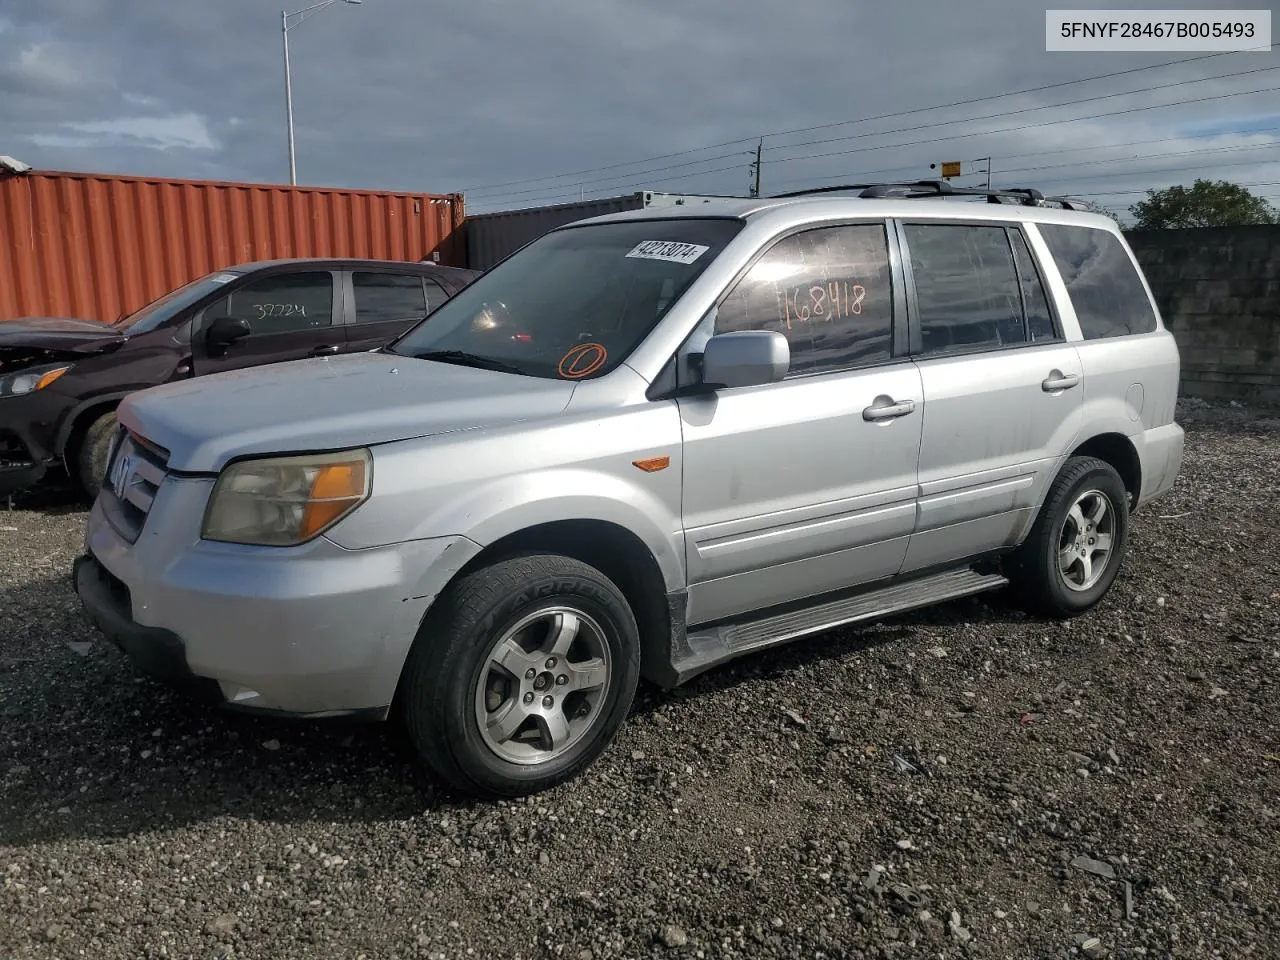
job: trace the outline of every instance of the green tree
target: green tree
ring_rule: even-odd
[[[1280,223],[1280,213],[1264,199],[1253,194],[1246,188],[1224,180],[1216,182],[1198,178],[1190,188],[1179,185],[1160,190],[1148,190],[1146,199],[1131,206],[1129,211],[1136,221],[1135,229],[1171,229],[1191,227],[1213,227]]]

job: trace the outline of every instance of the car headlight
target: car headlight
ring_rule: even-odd
[[[0,376],[0,397],[5,397],[23,395],[43,389],[51,384],[68,371],[72,365],[63,364],[59,365],[49,365],[29,368],[12,373]]]
[[[372,459],[367,449],[335,453],[241,461],[225,468],[215,484],[202,525],[203,539],[253,545],[294,546],[315,538],[357,508],[370,495]]]

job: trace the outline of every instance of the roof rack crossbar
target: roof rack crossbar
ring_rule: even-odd
[[[774,195],[775,199],[797,197],[829,193],[857,191],[862,199],[885,198],[901,198],[912,199],[945,196],[963,196],[986,197],[991,203],[1000,203],[1007,199],[1015,200],[1023,205],[1034,206],[1041,205],[1046,201],[1040,191],[1033,188],[1005,188],[995,189],[971,187],[957,187],[944,180],[919,180],[839,185],[811,188]]]

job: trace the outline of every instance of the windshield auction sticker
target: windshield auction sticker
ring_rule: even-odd
[[[580,379],[590,375],[603,367],[607,360],[607,351],[603,345],[588,342],[576,345],[567,352],[561,360],[558,369],[560,376],[566,379]]]
[[[654,240],[641,242],[626,255],[627,258],[634,258],[656,260],[686,264],[691,264],[708,250],[708,246],[679,242]]]

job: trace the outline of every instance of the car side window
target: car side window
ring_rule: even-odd
[[[1021,286],[1029,340],[1033,342],[1051,341],[1058,338],[1043,283],[1025,238],[1019,230],[1011,229],[1009,233]]]
[[[880,223],[827,227],[810,230],[780,240],[750,269],[716,311],[715,333],[766,329],[783,333],[791,350],[790,376],[828,372],[882,362],[892,357],[893,296],[885,225]]]
[[[1118,237],[1106,230],[1083,226],[1039,223],[1038,228],[1048,247],[1061,274],[1079,321],[1084,339],[1089,340],[1153,332],[1157,327],[1156,315],[1136,267]]]
[[[354,272],[352,278],[357,323],[420,320],[427,314],[428,308],[424,288],[424,278],[414,275]]]
[[[925,356],[997,348],[1027,341],[1021,289],[1012,250],[1004,227],[957,224],[905,224],[904,231],[908,245],[916,295],[916,305]]]
[[[427,302],[426,311],[428,313],[434,310],[449,298],[449,296],[440,284],[435,281],[428,278],[424,278],[424,282]]]
[[[212,320],[224,316],[248,321],[253,335],[275,334],[307,329],[330,327],[333,323],[333,276],[327,271],[312,272],[272,275],[249,283],[233,291],[226,297],[206,307],[203,313],[205,326]]]

